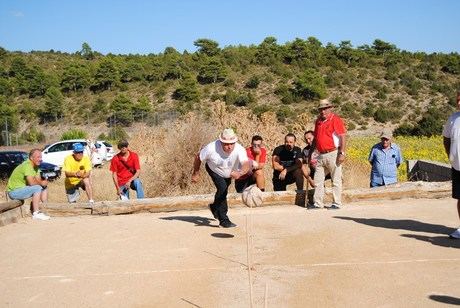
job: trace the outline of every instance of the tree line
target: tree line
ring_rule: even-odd
[[[209,101],[222,100],[231,106],[251,108],[256,115],[270,110],[276,113],[280,121],[289,121],[300,110],[313,110],[315,101],[330,95],[350,123],[350,128],[358,127],[364,129],[373,122],[404,121],[399,132],[406,134],[434,134],[442,119],[434,110],[440,113],[451,111],[454,104],[455,91],[460,88],[460,57],[458,53],[445,54],[439,53],[410,52],[398,49],[394,44],[377,39],[370,45],[355,46],[349,41],[343,41],[336,45],[329,43],[325,45],[313,37],[278,44],[276,37],[267,37],[258,45],[220,47],[217,41],[203,38],[195,40],[196,52],[180,51],[168,46],[162,53],[143,55],[131,54],[127,55],[103,54],[93,50],[88,43],[83,43],[81,50],[71,53],[53,51],[12,52],[0,47],[0,126],[4,127],[6,120],[12,130],[18,129],[19,120],[52,123],[63,121],[79,122],[83,117],[93,122],[113,121],[121,125],[129,125],[135,121],[145,121],[155,112],[173,110],[183,114],[193,110],[202,110]],[[427,122],[430,127],[418,128],[420,120],[428,117]],[[259,97],[275,97],[274,103],[267,103]],[[404,109],[408,107],[407,99],[412,107],[409,116]],[[418,104],[431,99],[428,104]],[[435,113],[436,119],[429,116]]]

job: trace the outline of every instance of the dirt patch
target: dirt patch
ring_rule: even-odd
[[[338,211],[319,210],[311,212],[296,206],[282,206],[251,209],[243,208],[230,209],[230,217],[239,227],[231,229],[220,229],[208,211],[198,211],[101,217],[54,217],[48,222],[27,220],[0,228],[0,287],[2,291],[0,306],[92,307],[150,307],[154,306],[183,307],[249,307],[249,287],[248,283],[246,221],[252,222],[253,296],[254,307],[264,306],[266,289],[269,307],[346,306],[433,306],[447,296],[452,301],[459,300],[458,281],[460,274],[460,241],[450,240],[445,235],[459,224],[454,200],[405,199],[386,202],[378,201],[353,203]]]

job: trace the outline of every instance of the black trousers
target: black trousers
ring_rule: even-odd
[[[217,190],[214,197],[214,202],[210,206],[212,211],[216,213],[220,222],[229,221],[227,214],[228,210],[227,198],[228,188],[231,183],[231,178],[225,178],[220,176],[209,168],[209,167],[206,163],[206,170],[210,176]]]

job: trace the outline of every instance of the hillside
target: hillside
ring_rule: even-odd
[[[328,97],[337,105],[336,112],[345,117],[348,128],[352,134],[369,134],[385,126],[395,128],[397,134],[420,135],[439,134],[441,125],[449,113],[454,110],[454,96],[460,85],[460,57],[459,53],[441,54],[412,53],[398,49],[395,45],[376,39],[373,44],[355,47],[348,41],[341,42],[338,46],[331,44],[324,45],[314,37],[294,40],[283,45],[278,44],[276,38],[267,37],[260,45],[219,47],[217,42],[207,39],[195,40],[196,52],[179,52],[170,46],[159,54],[137,55],[101,55],[84,42],[81,50],[71,54],[54,51],[33,51],[29,53],[8,51],[0,47],[0,126],[22,142],[35,142],[56,137],[66,129],[77,126],[92,134],[98,132],[111,133],[110,128],[115,127],[130,132],[141,123],[151,126],[166,120],[179,118],[192,111],[207,118],[218,104],[225,102],[228,113],[240,109],[248,109],[258,117],[267,112],[275,113],[278,122],[289,130],[296,122],[312,122],[316,112],[317,100]],[[5,144],[5,133],[1,141]]]

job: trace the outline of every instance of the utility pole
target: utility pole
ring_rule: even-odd
[[[7,117],[5,117],[5,131],[6,139],[5,137],[6,141],[6,146],[9,146],[10,145],[9,138],[8,123]]]

